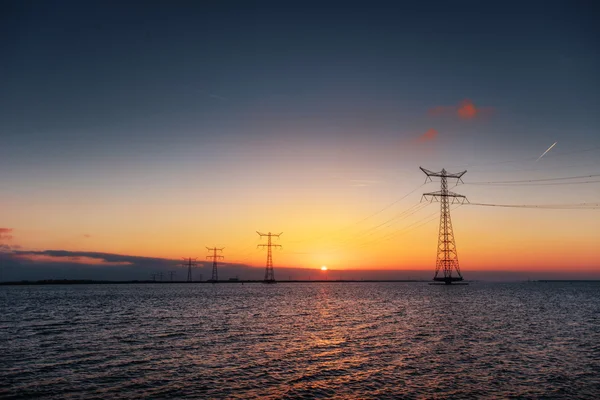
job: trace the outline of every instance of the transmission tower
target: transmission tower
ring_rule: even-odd
[[[216,282],[218,281],[218,277],[217,260],[221,259],[225,258],[221,255],[217,255],[217,251],[223,251],[224,248],[215,248],[217,247],[212,248],[206,247],[207,249],[208,250],[213,252],[213,254],[209,256],[205,257],[208,259],[212,259],[213,261],[212,276],[212,282]]]
[[[455,193],[448,190],[448,178],[455,179],[459,182],[462,182],[462,176],[467,172],[466,170],[458,173],[448,173],[444,168],[439,172],[435,172],[419,167],[427,176],[426,181],[431,181],[431,177],[441,177],[441,190],[436,192],[424,193],[422,197],[431,202],[438,201],[441,203],[441,209],[436,265],[434,280],[450,284],[454,282],[463,280],[459,266],[455,240],[451,221],[450,210],[450,205],[455,204],[463,204],[468,201],[466,196]],[[443,270],[443,277],[439,276],[440,270]],[[458,276],[452,276],[454,269]]]
[[[272,255],[272,247],[283,247],[277,244],[272,244],[272,237],[276,237],[279,238],[282,233],[277,234],[273,234],[270,232],[266,234],[257,231],[257,234],[262,237],[264,236],[268,238],[267,244],[261,244],[256,247],[267,247],[268,250],[267,255],[267,260],[266,267],[264,283],[275,283],[274,272],[273,268]]]
[[[197,258],[181,258],[184,260],[184,263],[178,265],[183,266],[188,268],[187,275],[187,282],[192,282],[192,267],[197,267],[197,263],[195,262]]]
[[[175,274],[176,276],[176,271],[169,271],[168,274],[169,272],[170,281],[173,282],[173,278]]]

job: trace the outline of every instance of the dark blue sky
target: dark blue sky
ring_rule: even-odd
[[[4,159],[9,148],[12,156],[53,157],[78,151],[103,152],[121,147],[134,151],[137,141],[164,144],[183,139],[187,135],[197,135],[204,139],[218,135],[242,136],[283,124],[350,127],[368,120],[369,130],[393,132],[407,126],[418,130],[424,110],[470,98],[478,104],[493,106],[512,118],[506,130],[519,131],[518,125],[540,119],[539,128],[570,130],[574,136],[585,136],[585,127],[597,126],[599,53],[597,18],[599,6],[592,1],[410,2],[155,2],[32,2],[3,2],[1,22],[2,84],[0,98]]]
[[[289,2],[213,1],[191,2],[30,2],[2,2],[0,18],[1,85],[0,90],[0,167],[18,181],[41,178],[22,174],[34,170],[64,172],[76,168],[92,172],[109,165],[142,168],[149,163],[173,166],[182,158],[202,155],[213,164],[218,155],[234,157],[244,154],[252,144],[262,143],[272,154],[285,153],[286,145],[303,154],[316,148],[339,149],[350,141],[376,154],[395,140],[407,140],[435,128],[448,159],[465,158],[466,162],[489,158],[496,151],[519,154],[520,148],[538,152],[558,140],[566,151],[600,143],[598,125],[600,52],[597,3],[593,1]],[[494,119],[467,125],[455,120],[431,120],[428,109],[453,106],[466,99],[493,111]]]

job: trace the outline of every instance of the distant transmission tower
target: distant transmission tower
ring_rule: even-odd
[[[467,172],[466,170],[458,173],[448,173],[444,168],[439,172],[435,172],[419,167],[427,176],[426,181],[431,181],[431,177],[441,177],[441,190],[436,192],[424,193],[423,197],[431,202],[438,201],[441,203],[441,210],[439,231],[436,266],[434,281],[439,281],[449,284],[456,281],[462,281],[463,279],[460,271],[456,246],[451,220],[450,209],[450,204],[463,204],[468,201],[466,196],[454,193],[448,190],[447,178],[457,179],[458,182],[462,182],[461,177]],[[444,277],[438,276],[441,269]],[[458,276],[452,276],[454,269]]]
[[[217,247],[212,248],[206,247],[208,251],[213,251],[212,255],[205,257],[213,260],[212,277],[211,281],[216,282],[218,281],[218,277],[217,260],[221,259],[225,258],[221,255],[217,255],[217,251],[223,251],[224,248],[215,248]]]
[[[275,283],[274,272],[273,268],[272,255],[272,247],[283,247],[277,244],[272,244],[272,237],[280,237],[281,233],[277,234],[273,234],[270,232],[266,234],[257,231],[260,237],[267,236],[268,240],[267,244],[261,244],[257,247],[267,247],[268,251],[264,283]]]
[[[176,271],[169,271],[169,273],[170,281],[173,282],[173,278],[175,274],[176,276]]]
[[[183,259],[185,263],[180,264],[180,266],[183,266],[188,268],[187,275],[187,282],[191,282],[193,281],[192,276],[192,267],[197,267],[197,263],[195,262],[197,258],[181,258]]]

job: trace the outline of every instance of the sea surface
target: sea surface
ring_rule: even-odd
[[[136,398],[237,398],[241,399],[314,398],[359,398],[363,399],[406,398],[487,398],[600,399],[600,283],[571,282],[473,283],[467,286],[433,286],[421,283],[330,283],[226,284],[172,284],[25,286],[0,287],[0,398],[99,399]]]

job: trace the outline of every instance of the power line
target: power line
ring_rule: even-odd
[[[255,254],[257,250],[256,245],[256,240],[254,243],[243,247],[239,247],[239,250],[236,257],[237,257],[236,261],[231,261],[240,264],[251,258],[251,255]],[[232,252],[231,248],[229,248],[230,253]]]
[[[382,226],[387,224],[400,218],[411,211],[416,210],[414,209],[418,210],[419,208],[423,203],[419,202],[412,205],[412,206],[405,210],[397,214],[393,217],[363,232],[363,233],[367,233],[376,230]]]
[[[329,253],[337,250],[343,247],[352,241],[361,237],[367,237],[376,233],[381,226],[386,225],[384,229],[394,224],[388,224],[391,222],[397,220],[403,220],[423,208],[422,203],[418,202],[407,209],[397,214],[393,217],[375,226],[359,232],[352,237],[342,241],[341,243],[328,250]],[[352,224],[338,230],[334,233],[339,233],[345,230],[353,227],[377,215],[393,206],[415,192],[427,183],[425,183],[418,186],[409,192],[385,206],[376,212]],[[291,243],[300,243],[309,240],[317,240],[326,236],[325,234],[319,237],[290,242]],[[294,252],[288,254],[315,254],[312,252]]]
[[[452,168],[457,167],[467,167],[469,168],[485,166],[492,166],[511,163],[525,162],[530,161],[535,161],[538,157],[532,157],[528,158],[508,160],[496,162],[475,164],[463,164],[452,166]],[[560,157],[566,155],[576,154],[600,150],[600,146],[584,149],[567,152],[560,152],[549,154],[544,158],[549,158]]]
[[[215,248],[217,247],[212,248],[206,247],[208,251],[212,251],[213,253],[212,255],[205,257],[208,259],[213,259],[212,278],[211,280],[213,283],[218,282],[218,277],[217,260],[225,258],[221,255],[217,255],[217,251],[221,251],[222,252],[224,248]]]
[[[419,167],[427,176],[426,180],[431,180],[431,177],[440,177],[441,185],[441,191],[426,193],[422,196],[431,202],[435,200],[440,202],[440,224],[438,238],[437,255],[435,273],[433,280],[443,282],[447,285],[453,282],[463,280],[460,270],[456,246],[451,219],[450,210],[450,205],[455,203],[462,204],[469,201],[465,196],[449,191],[447,182],[448,178],[455,179],[460,182],[463,175],[467,172],[466,170],[458,173],[450,173],[443,169],[439,172],[435,172]],[[443,270],[443,277],[437,275]],[[458,276],[451,276],[455,270]]]
[[[267,237],[268,239],[267,244],[260,244],[256,247],[267,247],[268,251],[267,254],[267,258],[264,283],[275,283],[272,256],[272,247],[283,247],[277,244],[272,244],[272,237],[277,237],[278,239],[283,232],[276,234],[272,234],[270,231],[266,234],[257,231],[256,233],[261,237]]]
[[[436,211],[402,228],[400,228],[372,241],[371,241],[358,246],[361,247],[367,246],[389,240],[397,236],[401,233],[407,230],[412,230],[408,229],[419,223],[429,218],[434,217],[433,219],[437,219],[438,211]],[[427,203],[421,203],[427,206],[431,203],[425,202]],[[424,207],[419,210],[426,208]]]
[[[340,244],[342,245],[346,244],[352,241],[361,237],[367,237],[377,232],[378,228],[387,224],[403,216],[407,213],[411,211],[417,211],[423,203],[418,202],[413,205],[406,210],[403,211],[391,218],[375,226],[359,232],[350,238],[345,240]],[[415,212],[413,212],[405,216],[411,216]]]
[[[412,206],[408,209],[402,212],[398,215],[390,219],[374,228],[379,228],[380,226],[385,225],[384,229],[388,228],[393,225],[397,222],[404,220],[425,208],[429,205],[429,203],[419,202]],[[377,233],[377,229],[368,234],[362,237],[367,237]]]
[[[530,168],[521,168],[505,170],[499,170],[496,172],[503,173],[529,172],[538,171],[560,170],[564,170],[572,168],[580,168],[594,166],[594,167],[599,165],[599,161],[583,164],[558,165],[546,166],[542,167]],[[489,171],[486,173],[493,173],[497,171]]]
[[[427,183],[427,182],[423,184],[422,184],[400,198],[387,205],[378,211],[360,220],[352,225],[353,226],[363,222],[375,216],[388,209],[399,202],[418,190]]]
[[[382,208],[375,212],[349,225],[343,227],[333,232],[334,235],[338,234],[357,225],[358,225],[365,221],[370,219],[388,209],[406,198],[418,190],[427,183],[425,183],[418,186],[412,190],[401,197],[388,204]],[[293,243],[291,244],[305,242],[309,240],[318,240],[323,238],[329,234],[324,234],[318,237],[288,242],[286,243]]]
[[[181,258],[183,259],[185,263],[179,264],[179,266],[187,267],[188,268],[187,275],[187,282],[191,282],[193,281],[192,276],[192,267],[197,267],[197,263],[195,261],[198,259],[189,257],[186,261],[186,258]]]
[[[541,209],[596,209],[600,208],[600,203],[586,203],[564,204],[503,204],[481,203],[468,203],[468,205],[477,206],[497,207],[516,208]]]
[[[468,184],[503,184],[524,183],[541,182],[554,181],[567,180],[580,179],[591,178],[600,176],[600,174],[590,174],[592,175],[572,176],[568,177],[546,178],[537,179],[521,180],[494,181],[480,182],[471,182]]]
[[[595,180],[593,181],[566,182],[542,183],[487,183],[483,182],[465,183],[465,185],[472,185],[495,186],[506,186],[517,187],[521,186],[525,187],[534,186],[551,186],[572,185],[589,184],[600,183],[600,180]]]
[[[364,239],[382,230],[372,230],[385,224],[389,224],[382,229],[386,229],[398,222],[407,218],[427,207],[429,203],[418,202],[394,217],[389,219],[382,224],[380,224],[374,228],[362,232],[357,235],[342,242],[324,252],[317,252],[320,254],[327,253],[331,253],[342,248],[353,241],[361,237]],[[306,251],[308,252],[287,252],[287,254],[315,254],[315,252]],[[367,244],[377,242],[382,238],[380,238],[367,242]],[[361,247],[365,246],[365,242],[356,246]],[[387,234],[382,237],[386,237],[389,235]],[[395,221],[397,222],[390,223],[390,222]]]
[[[437,211],[413,223],[402,229],[397,230],[392,234],[385,237],[383,241],[388,241],[396,237],[404,235],[421,227],[437,219],[438,212]],[[450,210],[453,211],[462,206],[464,204],[458,204]]]

